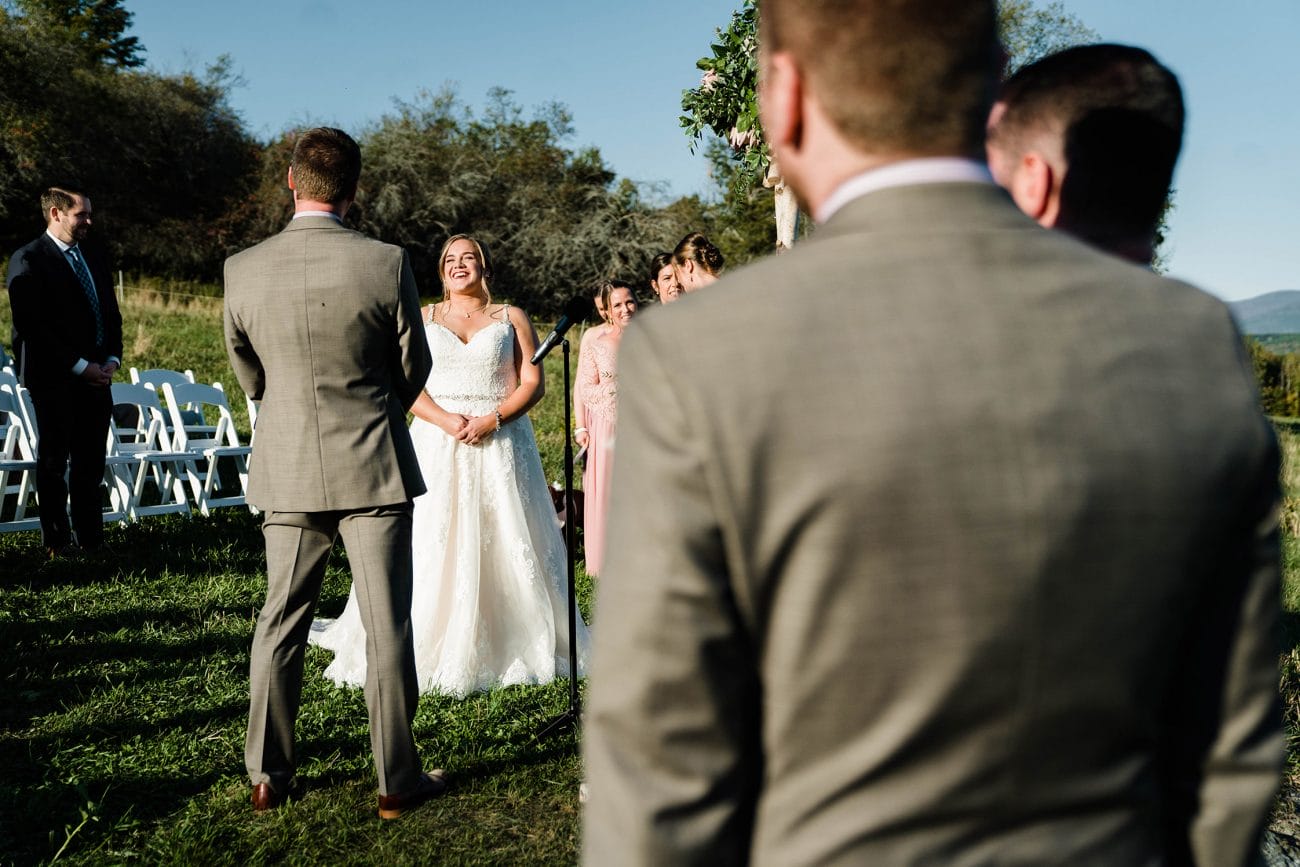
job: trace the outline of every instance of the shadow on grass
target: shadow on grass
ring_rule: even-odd
[[[173,861],[182,850],[200,860],[230,862],[272,854],[262,833],[267,823],[249,811],[242,756],[247,697],[247,666],[254,619],[264,591],[264,556],[259,517],[230,509],[208,518],[168,516],[107,532],[118,561],[44,560],[37,533],[0,538],[0,863],[48,862],[66,845],[60,859],[78,863],[136,860],[144,853]],[[427,766],[448,768],[455,795],[487,800],[478,809],[491,812],[499,800],[510,816],[521,801],[569,796],[553,790],[555,778],[576,775],[576,739],[572,734],[539,743],[532,736],[542,721],[563,708],[567,682],[545,687],[515,687],[463,700],[425,696],[416,721],[416,736]],[[303,815],[326,839],[343,822],[345,837],[370,835],[375,783],[361,690],[338,690],[323,680],[324,651],[309,650],[298,741],[300,769],[318,806]],[[346,555],[336,547],[319,610],[343,607],[348,588]],[[573,815],[561,811],[555,819],[556,840],[572,834]]]

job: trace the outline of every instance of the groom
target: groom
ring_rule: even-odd
[[[379,788],[379,817],[391,819],[447,789],[441,772],[422,773],[411,730],[418,697],[410,623],[412,499],[425,491],[404,419],[430,372],[431,358],[420,322],[418,293],[405,251],[344,228],[341,220],[355,198],[361,166],[360,147],[342,130],[316,127],[301,134],[295,147],[287,179],[295,201],[295,216],[284,232],[228,259],[225,266],[225,335],[231,365],[248,396],[263,401],[250,471],[248,501],[263,509],[269,590],[257,623],[250,662],[250,714],[245,755],[256,812],[277,807],[294,792],[294,736],[307,638],[330,550],[340,534],[347,549],[367,640],[366,696]]]

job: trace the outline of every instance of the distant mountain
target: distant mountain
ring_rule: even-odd
[[[1300,334],[1300,290],[1272,292],[1249,299],[1228,303],[1242,331],[1247,334]]]

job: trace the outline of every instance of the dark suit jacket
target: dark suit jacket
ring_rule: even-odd
[[[122,321],[113,288],[112,275],[98,246],[89,241],[79,246],[93,277],[100,304],[104,333],[104,341],[97,343],[94,314],[89,301],[66,257],[46,232],[40,237],[16,251],[9,260],[7,282],[13,316],[13,353],[20,376],[29,388],[47,388],[63,386],[76,380],[71,371],[79,358],[98,363],[122,355]]]
[[[1025,218],[998,188],[975,184],[934,184],[878,191],[852,202],[790,253],[768,259],[631,325],[620,350],[619,420],[606,565],[600,586],[584,749],[589,785],[583,840],[588,864],[1060,864],[1245,863],[1254,856],[1283,762],[1275,635],[1279,606],[1277,442],[1257,406],[1252,372],[1226,306],[1196,289],[1107,257]]]

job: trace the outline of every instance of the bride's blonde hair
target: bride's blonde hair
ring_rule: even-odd
[[[477,252],[482,270],[481,284],[487,297],[487,304],[491,304],[492,299],[489,281],[493,274],[491,262],[487,249],[477,238],[465,233],[459,233],[449,237],[442,247],[438,259],[439,277],[443,288],[442,301],[448,300],[445,271],[445,258],[450,247],[456,242],[462,240],[470,242]]]

